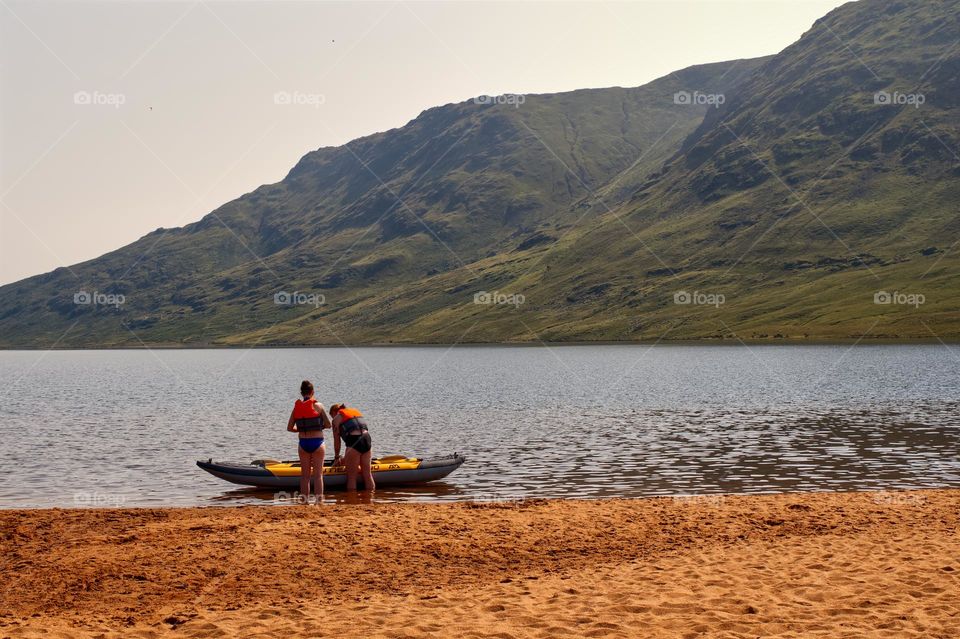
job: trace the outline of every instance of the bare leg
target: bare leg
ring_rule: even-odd
[[[325,445],[321,445],[315,452],[311,454],[311,462],[313,466],[313,487],[319,503],[320,498],[322,498],[324,493],[323,472],[323,464],[326,450]]]
[[[301,467],[300,484],[300,498],[308,501],[310,493],[310,464],[311,454],[306,452],[298,446],[298,453]]]
[[[376,489],[376,485],[373,476],[371,467],[372,451],[368,451],[361,456],[360,465],[363,475],[364,485],[366,491],[373,491]]]
[[[357,488],[357,478],[359,469],[360,457],[356,450],[347,447],[344,454],[344,458],[343,462],[345,466],[347,478],[346,489],[350,492],[355,492]]]

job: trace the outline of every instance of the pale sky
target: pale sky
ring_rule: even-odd
[[[221,204],[264,184],[279,181],[305,152],[403,125],[427,108],[484,94],[557,92],[589,87],[636,86],[690,65],[777,53],[798,38],[815,20],[843,2],[810,0],[619,2],[283,2],[260,0],[241,2],[63,2],[0,0],[0,285],[96,257],[160,227],[180,226],[198,219]],[[275,93],[286,92],[295,104],[276,104]]]

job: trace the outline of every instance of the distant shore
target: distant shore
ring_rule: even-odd
[[[429,634],[472,637],[639,636],[860,636],[882,634],[911,637],[960,636],[960,489],[899,492],[825,493],[615,500],[434,504],[392,504],[221,508],[0,510],[0,566],[7,582],[0,592],[0,636],[164,636],[172,630],[182,637],[296,634],[353,637],[411,637]]]
[[[160,350],[258,350],[317,348],[315,349],[406,347],[432,347],[439,348],[462,347],[527,347],[534,348],[576,346],[635,346],[644,347],[672,345],[677,346],[781,346],[787,345],[796,346],[837,345],[841,346],[898,345],[949,345],[960,344],[960,339],[863,337],[847,338],[780,338],[762,339],[708,338],[696,339],[617,341],[567,341],[481,342],[391,342],[310,344],[171,344],[147,344],[136,346],[105,346],[101,345],[53,347],[0,347],[0,352],[63,351],[82,351],[105,350],[127,351]]]

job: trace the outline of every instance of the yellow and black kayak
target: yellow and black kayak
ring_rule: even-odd
[[[256,460],[250,463],[216,462],[210,459],[196,462],[199,467],[217,477],[233,483],[264,488],[280,488],[295,489],[299,487],[301,469],[299,461]],[[377,486],[416,485],[444,478],[462,465],[466,458],[457,453],[448,456],[425,459],[395,455],[372,459],[372,469]],[[344,487],[346,481],[345,467],[333,465],[327,460],[324,470],[324,488]]]

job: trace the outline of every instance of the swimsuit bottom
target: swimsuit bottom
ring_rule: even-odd
[[[342,436],[342,440],[347,447],[353,449],[361,455],[368,452],[372,449],[372,441],[368,431],[364,431],[360,434],[350,434]]]
[[[299,439],[299,447],[305,452],[312,453],[318,450],[324,443],[324,437],[320,437],[318,438],[303,438]]]

